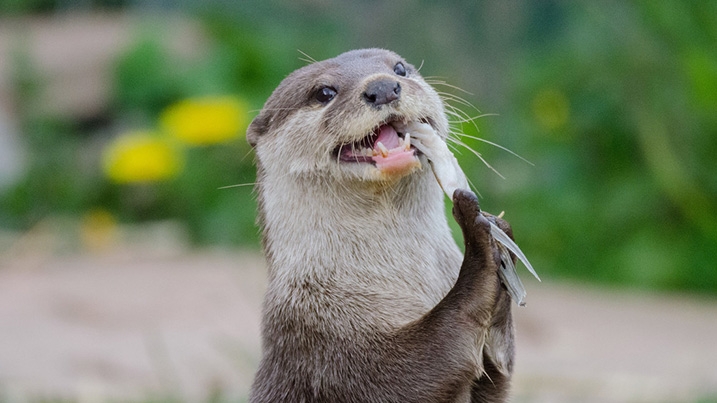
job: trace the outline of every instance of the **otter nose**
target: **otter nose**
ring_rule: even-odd
[[[398,82],[388,79],[379,79],[368,84],[364,93],[362,94],[364,99],[369,105],[376,106],[387,104],[400,98],[401,87]]]

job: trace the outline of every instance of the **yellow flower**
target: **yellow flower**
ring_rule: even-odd
[[[113,181],[119,183],[135,183],[161,181],[174,177],[181,170],[182,164],[181,156],[168,140],[157,136],[153,133],[148,131],[129,132],[119,137],[106,148],[103,157],[104,173]]]
[[[248,124],[248,116],[247,105],[238,98],[229,96],[207,97],[188,99],[183,100],[168,107],[160,116],[160,122],[164,130],[186,143],[193,145],[206,145],[224,142],[232,139],[243,133]]]

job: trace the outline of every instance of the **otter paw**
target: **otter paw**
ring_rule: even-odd
[[[472,191],[464,189],[456,189],[453,194],[453,215],[463,232],[467,248],[471,245],[475,245],[485,242],[490,243],[490,223],[486,217],[481,213],[478,198]]]

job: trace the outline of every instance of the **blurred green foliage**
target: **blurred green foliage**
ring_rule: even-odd
[[[564,33],[546,45],[526,51],[526,58],[518,65],[513,93],[516,107],[523,112],[513,123],[524,139],[538,168],[526,184],[507,196],[501,206],[510,212],[513,223],[541,222],[518,232],[528,248],[536,250],[536,257],[562,275],[662,289],[717,290],[717,160],[717,102],[703,92],[717,84],[717,2],[644,2],[614,5],[608,10],[595,6],[566,11]],[[559,126],[543,123],[538,113],[552,114],[562,101],[569,112],[565,122]],[[540,98],[547,90],[563,99]],[[540,102],[554,104],[541,111]],[[525,206],[540,206],[531,211]]]
[[[391,48],[421,68],[422,75],[467,89],[467,93],[436,83],[438,89],[463,98],[478,108],[456,100],[447,101],[471,116],[498,114],[456,124],[456,131],[497,143],[532,161],[533,166],[500,149],[467,137],[462,140],[505,176],[503,180],[472,154],[458,147],[461,163],[481,196],[482,208],[495,213],[505,210],[522,248],[544,278],[567,277],[637,287],[717,293],[717,146],[717,1],[559,2],[518,2],[461,1],[450,3],[410,0],[390,2],[251,1],[180,6],[179,10],[198,17],[210,40],[201,59],[188,64],[173,58],[148,30],[117,60],[113,84],[115,89],[109,120],[112,127],[151,126],[166,105],[188,96],[229,93],[240,95],[258,109],[283,77],[303,64],[298,49],[319,60],[352,48],[371,46]],[[254,182],[253,155],[243,140],[189,150],[184,173],[172,181],[144,187],[110,184],[97,169],[101,139],[64,120],[32,115],[31,103],[36,80],[28,76],[33,69],[21,68],[17,80],[24,138],[32,151],[29,171],[23,180],[0,195],[0,225],[26,229],[48,214],[80,214],[101,206],[127,222],[173,218],[186,222],[197,243],[258,244],[251,187],[218,188]]]

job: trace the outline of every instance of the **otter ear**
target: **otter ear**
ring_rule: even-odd
[[[248,127],[246,133],[246,138],[251,147],[255,147],[258,141],[259,137],[267,131],[268,127],[268,122],[270,121],[270,117],[268,113],[263,111],[254,118]]]

